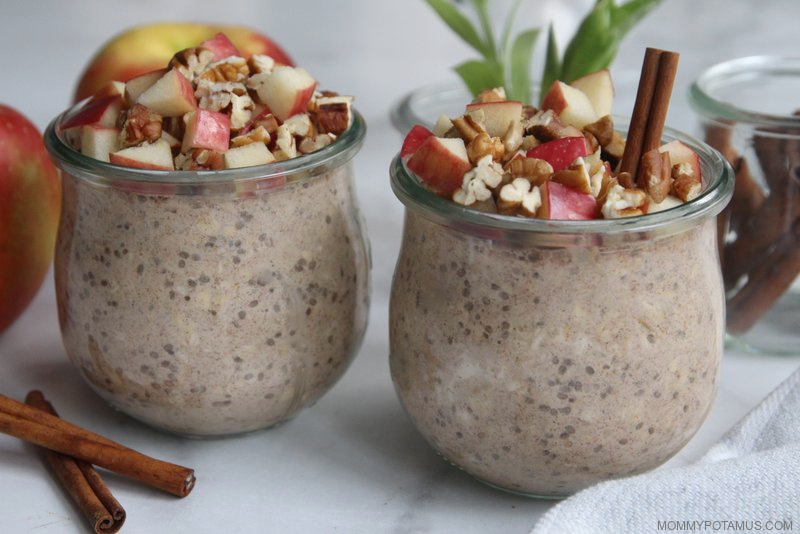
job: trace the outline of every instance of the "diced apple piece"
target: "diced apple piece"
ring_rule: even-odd
[[[569,85],[581,91],[586,95],[599,118],[611,114],[614,95],[614,88],[611,76],[608,69],[603,69],[585,75],[573,81]]]
[[[132,78],[125,83],[124,96],[126,102],[130,105],[132,105],[136,102],[140,95],[152,86],[163,76],[169,71],[165,68],[148,72]]]
[[[553,171],[556,172],[569,168],[577,158],[589,155],[591,152],[585,139],[582,135],[581,137],[566,137],[547,142],[532,148],[527,151],[527,157],[533,157],[547,161],[553,167]]]
[[[104,162],[109,162],[109,154],[118,150],[118,141],[119,129],[98,124],[90,124],[81,127],[81,153],[85,155]]]
[[[62,129],[67,130],[76,127],[91,124],[97,124],[102,126],[111,127],[115,126],[122,107],[122,98],[118,95],[114,95],[96,99],[88,102],[67,118],[62,124]]]
[[[149,108],[165,117],[180,116],[194,110],[197,106],[191,82],[175,68],[168,71],[151,86],[139,96],[136,102]]]
[[[160,170],[174,170],[174,164],[171,150],[168,142],[161,138],[153,143],[130,147],[111,153],[109,157],[110,162],[114,164],[145,169]]]
[[[194,148],[208,149],[219,152],[224,152],[228,150],[229,144],[231,123],[228,114],[201,109],[197,109],[186,114],[184,121],[186,126],[182,144],[181,151],[186,152]]]
[[[447,115],[442,113],[439,116],[433,128],[433,134],[439,137],[444,137],[447,132],[453,127],[453,123],[451,119]]]
[[[276,66],[272,71],[257,88],[258,95],[261,100],[279,120],[284,121],[295,114],[305,111],[316,86],[316,82],[307,71],[299,67]]]
[[[490,137],[503,137],[508,130],[511,124],[520,122],[522,113],[523,103],[518,101],[501,100],[503,101],[495,101],[471,103],[466,106],[467,113],[478,110],[482,110],[484,115],[484,126]]]
[[[125,83],[113,80],[108,82],[92,95],[88,102],[91,102],[103,98],[108,97],[123,96],[124,94]]]
[[[401,148],[400,155],[403,158],[412,155],[422,144],[426,139],[434,134],[429,130],[423,126],[419,125],[414,125],[405,138]]]
[[[587,124],[593,123],[600,118],[586,94],[576,88],[559,81],[554,81],[544,97],[541,104],[541,108],[546,110],[550,109],[557,114],[560,120],[581,130]]]
[[[210,50],[214,53],[214,61],[219,61],[231,56],[243,56],[237,48],[225,34],[220,32],[213,37],[202,42],[199,46]]]
[[[668,195],[665,199],[658,203],[650,202],[648,205],[647,213],[653,213],[673,208],[683,204],[682,200],[672,195]]]
[[[688,146],[679,140],[674,140],[662,145],[657,149],[661,152],[667,152],[670,156],[670,161],[673,167],[677,165],[687,165],[686,169],[691,169],[691,175],[699,181],[702,179],[701,169],[699,159],[697,153]]]
[[[224,164],[225,168],[235,168],[252,166],[266,164],[273,162],[275,158],[264,143],[258,142],[254,142],[243,146],[231,148],[224,154]]]
[[[598,213],[596,200],[593,196],[555,182],[549,181],[540,186],[541,199],[542,203],[537,212],[537,218],[557,220],[588,220],[595,219]]]
[[[472,168],[468,158],[465,145],[461,138],[440,138],[430,135],[419,147],[407,161],[408,168],[424,181],[431,190],[440,195],[450,197],[454,191],[462,185],[464,174]]]

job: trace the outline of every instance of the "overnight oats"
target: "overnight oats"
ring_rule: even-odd
[[[644,156],[635,172],[618,171],[624,164],[624,138],[608,128],[602,141],[597,135],[599,116],[588,107],[583,125],[543,102],[542,110],[507,102],[496,92],[483,92],[460,118],[440,119],[435,132],[413,129],[391,168],[391,187],[406,207],[404,233],[390,300],[390,364],[397,395],[418,429],[442,456],[479,480],[508,491],[535,496],[565,496],[600,480],[635,474],[662,464],[688,442],[706,417],[715,395],[724,334],[724,302],[714,219],[731,196],[732,171],[712,148],[670,129],[658,137],[655,155],[642,146]],[[466,162],[461,180],[441,180],[445,173],[461,155]],[[580,95],[567,86],[559,88],[571,103]],[[516,107],[497,128],[500,108]],[[482,148],[468,140],[485,134]],[[495,156],[510,148],[510,157]],[[691,194],[684,186],[693,177]]]
[[[219,34],[214,41],[178,54],[163,72],[114,86],[56,119],[46,131],[46,144],[63,173],[64,201],[55,262],[56,293],[63,340],[68,356],[94,390],[115,407],[159,429],[190,436],[229,435],[268,427],[288,419],[324,394],[345,371],[358,348],[366,327],[369,298],[369,252],[355,195],[352,159],[363,143],[366,125],[351,105],[351,98],[316,90],[316,82],[301,68],[275,65],[267,55],[244,58],[219,52],[227,40]]]

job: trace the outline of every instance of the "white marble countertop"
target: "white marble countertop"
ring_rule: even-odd
[[[158,20],[204,20],[253,25],[272,36],[326,86],[357,97],[357,105],[370,126],[366,143],[356,160],[358,192],[371,238],[374,262],[371,320],[361,351],[343,379],[317,403],[280,428],[225,440],[189,441],[158,433],[107,407],[85,384],[66,359],[59,337],[51,275],[27,312],[0,339],[0,392],[19,399],[33,388],[42,388],[64,417],[143,452],[195,468],[199,481],[191,496],[181,501],[109,474],[108,482],[129,513],[123,532],[282,532],[411,533],[526,532],[553,503],[514,496],[485,487],[442,461],[415,430],[399,405],[388,372],[388,291],[400,240],[402,207],[388,188],[388,165],[401,140],[389,123],[389,107],[408,91],[429,82],[450,78],[449,68],[472,53],[444,29],[423,1],[376,2],[367,0],[327,2],[309,0],[252,2],[83,0],[79,2],[4,0],[0,9],[0,102],[13,105],[42,127],[69,103],[76,78],[90,55],[106,39],[127,26]],[[675,50],[683,53],[668,123],[691,132],[697,128],[685,97],[689,81],[707,64],[740,55],[797,52],[796,23],[800,10],[797,0],[754,2],[718,0],[668,0],[624,41],[614,71],[638,70],[645,45]],[[82,518],[28,445],[0,434],[0,533],[86,533]],[[669,465],[691,462],[800,364],[800,356],[777,358],[727,351],[722,365],[719,395],[708,420],[693,440]],[[533,9],[543,3],[530,1],[525,15],[528,25],[538,24],[546,13],[558,13],[562,36],[570,33],[575,23],[569,10],[583,14],[590,0],[568,0],[544,14]]]

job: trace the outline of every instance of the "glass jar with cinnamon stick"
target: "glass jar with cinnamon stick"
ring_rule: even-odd
[[[714,65],[701,74],[691,86],[690,100],[699,116],[706,142],[720,151],[733,166],[736,178],[733,198],[719,218],[721,259],[726,291],[727,315],[727,332],[731,341],[751,350],[775,354],[800,354],[800,58],[758,56],[739,58]]]

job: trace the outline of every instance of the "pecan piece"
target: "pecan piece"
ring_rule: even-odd
[[[199,74],[205,70],[208,65],[212,62],[215,56],[211,50],[200,47],[195,47],[182,50],[176,53],[171,59],[168,68],[175,68],[191,82],[193,82]]]
[[[506,168],[513,178],[523,177],[527,179],[535,185],[540,185],[549,179],[553,173],[553,169],[550,163],[541,159],[533,157],[518,157],[513,159],[507,164]]]
[[[137,145],[144,141],[153,142],[161,138],[163,117],[159,114],[140,104],[135,104],[134,106],[121,114],[122,124],[119,136],[119,142],[120,148],[125,148]]]
[[[668,152],[659,152],[658,148],[650,150],[642,155],[639,176],[640,184],[655,203],[659,203],[663,201],[669,193],[671,189],[673,180],[672,175],[672,166],[670,162],[670,157]]]
[[[318,130],[323,133],[331,133],[335,135],[339,135],[348,129],[352,121],[352,114],[351,107],[353,98],[340,96],[318,97],[313,104],[313,109],[315,116],[315,120]]]
[[[487,132],[482,132],[466,145],[468,159],[475,165],[486,156],[490,156],[495,161],[501,161],[505,153],[505,148],[503,142],[498,138],[490,137]]]

